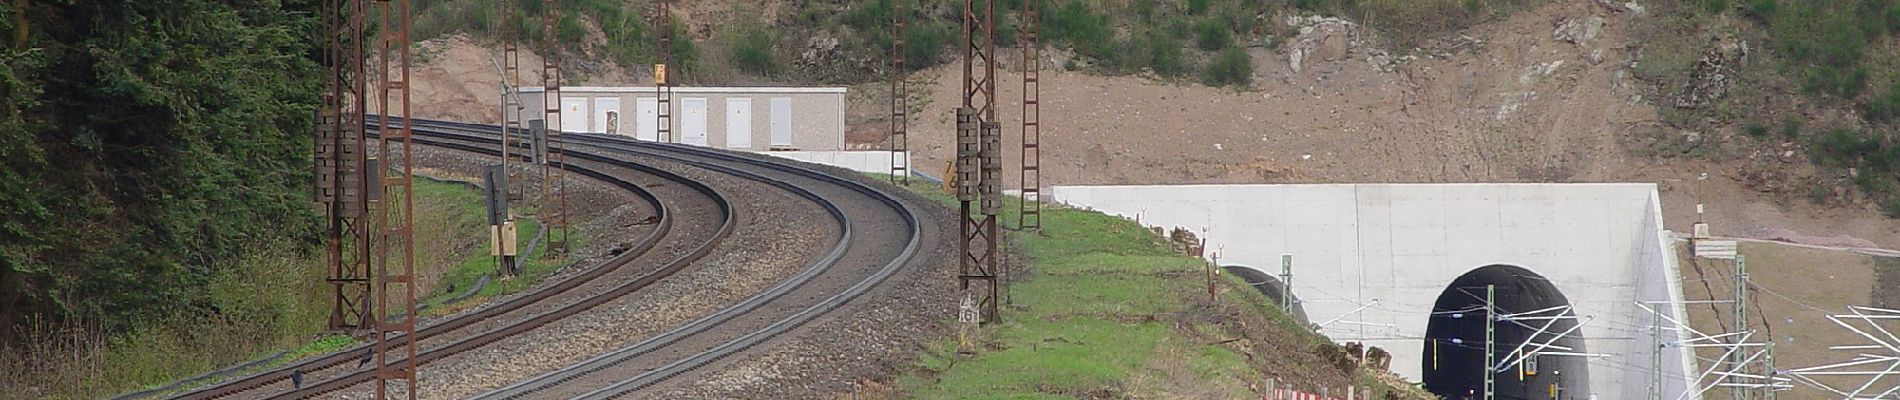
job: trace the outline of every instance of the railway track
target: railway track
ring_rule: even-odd
[[[791,190],[815,189],[830,202],[853,205],[844,209],[833,208],[834,215],[847,222],[843,235],[854,246],[815,260],[799,273],[747,299],[675,329],[591,359],[477,396],[481,399],[548,398],[615,398],[660,384],[718,360],[759,345],[829,313],[880,284],[906,265],[917,252],[921,235],[917,213],[891,195],[873,187],[806,168],[688,146],[637,142],[606,136],[572,134],[569,144],[676,162],[754,180],[767,181]],[[417,120],[417,127],[478,131],[495,129],[489,126]],[[880,225],[880,221],[899,221],[903,227],[894,229]]]
[[[567,152],[572,172],[624,188],[644,199],[661,215],[660,224],[636,248],[583,273],[509,302],[425,327],[421,332],[425,350],[416,355],[425,370],[428,364],[564,318],[644,288],[708,255],[718,242],[733,231],[733,206],[708,186],[679,175],[612,156],[656,159],[767,184],[820,205],[836,222],[839,235],[832,249],[792,276],[759,293],[685,325],[623,348],[482,396],[492,398],[543,397],[610,398],[653,386],[753,347],[821,317],[878,285],[905,265],[916,252],[921,235],[916,212],[891,195],[870,186],[811,169],[685,146],[632,142],[609,137],[572,134]],[[604,292],[574,289],[621,269],[656,246],[657,239],[675,228],[675,217],[667,202],[637,184],[616,176],[615,170],[631,170],[680,184],[652,186],[687,187],[718,204],[720,224],[715,238],[702,242],[692,253]],[[192,392],[178,398],[309,398],[373,380],[373,371],[346,366],[369,347],[360,347]],[[414,129],[419,144],[497,156],[493,126],[417,120]],[[314,383],[292,391],[286,382],[292,370],[324,371]],[[567,302],[548,300],[565,292],[580,299]],[[491,329],[471,329],[484,324]]]
[[[581,163],[570,163],[569,171],[613,185],[643,200],[658,218],[652,229],[622,254],[574,275],[557,280],[537,290],[482,309],[437,322],[418,329],[419,345],[433,344],[429,350],[416,355],[422,363],[471,349],[507,336],[523,332],[647,286],[674,273],[704,255],[733,230],[733,209],[725,197],[710,187],[671,172],[608,158],[569,154]],[[258,398],[307,398],[372,379],[373,371],[350,365],[371,349],[368,344],[181,394],[177,399]],[[465,134],[417,130],[417,144],[498,157],[498,139]],[[644,257],[648,259],[655,248],[681,237],[697,244],[686,254],[618,285],[602,284],[606,277],[635,274],[631,267]],[[648,177],[648,186],[659,186],[673,192],[664,197],[619,174],[617,170],[633,171]],[[682,214],[692,214],[697,232],[689,233],[675,227]],[[300,372],[314,384],[292,389],[290,381],[293,374]]]

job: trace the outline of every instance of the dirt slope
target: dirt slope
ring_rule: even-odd
[[[1254,90],[1240,91],[1134,77],[1105,77],[1051,70],[1043,72],[1044,185],[1091,184],[1411,182],[1656,182],[1663,190],[1668,229],[1687,232],[1694,219],[1695,176],[1706,171],[1712,177],[1701,187],[1716,234],[1831,242],[1864,240],[1885,247],[1900,247],[1896,224],[1868,207],[1820,207],[1789,193],[1806,190],[1760,191],[1744,182],[1743,173],[1812,170],[1806,161],[1767,156],[1726,163],[1632,155],[1646,137],[1662,130],[1656,106],[1629,72],[1639,45],[1631,36],[1634,19],[1649,16],[1598,2],[1558,2],[1474,29],[1413,56],[1399,57],[1385,52],[1361,29],[1343,21],[1300,21],[1306,32],[1282,50],[1253,49],[1255,72]],[[918,75],[932,83],[928,103],[912,126],[917,167],[939,176],[953,152],[952,112],[959,103],[959,70],[945,66]],[[1019,73],[999,71],[998,87],[1009,163],[1017,161],[1021,82]],[[880,114],[881,99],[860,102],[859,116]],[[1302,56],[1297,70],[1292,62],[1295,51]],[[1013,188],[1017,175],[1006,173]],[[1670,131],[1669,135],[1702,135]]]
[[[1399,182],[1657,182],[1664,192],[1668,228],[1685,232],[1693,219],[1697,174],[1712,175],[1699,188],[1717,234],[1824,242],[1859,242],[1900,249],[1900,227],[1866,206],[1817,205],[1805,200],[1804,179],[1788,179],[1776,188],[1761,188],[1759,174],[1811,176],[1812,168],[1797,155],[1759,154],[1723,163],[1632,154],[1660,134],[1702,139],[1705,133],[1664,130],[1645,85],[1629,77],[1639,46],[1632,25],[1649,15],[1600,2],[1558,2],[1433,43],[1430,49],[1394,53],[1363,29],[1344,21],[1309,18],[1291,23],[1303,32],[1280,50],[1253,49],[1256,83],[1247,92],[1141,77],[1107,77],[1053,70],[1043,72],[1045,184],[1080,184]],[[414,78],[418,116],[485,122],[497,120],[493,45],[457,36],[425,42]],[[939,175],[951,150],[951,112],[958,103],[956,69],[948,65],[916,74],[927,99],[912,128],[918,168]],[[853,88],[849,120],[854,148],[883,148],[884,83],[870,83]],[[1008,144],[1016,144],[1021,84],[1007,48],[1005,69],[998,72],[999,103]],[[638,74],[621,71],[576,79],[572,84],[640,84]],[[705,30],[728,9],[708,5],[687,14]],[[539,58],[523,51],[523,82],[537,86]],[[1013,146],[1006,146],[1012,164],[1017,157]]]

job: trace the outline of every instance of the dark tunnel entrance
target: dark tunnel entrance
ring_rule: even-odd
[[[1494,321],[1494,365],[1505,364],[1505,368],[1494,375],[1496,399],[1587,399],[1589,394],[1586,358],[1571,355],[1541,354],[1515,364],[1507,364],[1516,354],[1551,353],[1586,353],[1580,333],[1572,331],[1579,323],[1574,319],[1549,318],[1575,315],[1558,307],[1570,305],[1568,299],[1545,278],[1521,267],[1506,265],[1489,265],[1469,272],[1453,281],[1437,299],[1426,330],[1422,366],[1424,386],[1428,391],[1448,399],[1482,399],[1486,319],[1484,308],[1486,285],[1495,285],[1496,316],[1504,316],[1545,310],[1515,321]]]
[[[1234,265],[1222,266],[1222,270],[1226,273],[1237,276],[1266,295],[1269,299],[1280,305],[1285,305],[1288,300],[1281,298],[1286,295],[1283,291],[1284,285],[1278,277],[1266,273],[1260,270],[1245,266]],[[1298,299],[1298,295],[1294,295],[1291,316],[1303,325],[1310,323]]]

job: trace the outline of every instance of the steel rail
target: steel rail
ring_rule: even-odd
[[[429,325],[417,331],[421,338],[429,338],[451,332],[485,320],[511,312],[560,294],[612,272],[655,247],[672,230],[674,219],[670,208],[655,195],[633,183],[590,168],[576,167],[576,172],[588,177],[606,182],[636,195],[651,206],[659,218],[655,228],[637,242],[629,251],[578,274],[561,279],[533,292],[463,315]],[[357,359],[357,355],[369,350],[371,345],[365,343],[326,356],[302,361],[221,384],[204,387],[173,397],[177,399],[216,399],[254,390],[290,379],[296,371],[313,372],[337,367]],[[730,231],[732,217],[731,206],[723,197],[709,187],[681,176],[662,170],[633,165],[628,167],[671,181],[679,182],[713,200],[725,216],[723,225]],[[500,155],[500,150],[419,138],[417,142],[427,145],[496,156]],[[450,138],[498,145],[500,140],[458,135],[443,135],[432,132],[417,132],[417,136]],[[365,123],[378,123],[374,120]]]
[[[606,292],[564,305],[553,311],[537,315],[527,320],[457,340],[449,344],[417,354],[417,365],[425,365],[430,362],[465,352],[496,341],[537,328],[552,322],[587,310],[649,286],[676,273],[696,261],[709,255],[735,228],[735,213],[729,201],[705,184],[662,170],[644,165],[586,153],[572,153],[573,158],[619,167],[628,168],[663,176],[686,185],[714,200],[721,210],[722,220],[713,238],[701,244],[689,253],[673,260],[655,270],[643,274],[632,281],[621,284]],[[307,398],[339,390],[374,379],[375,370],[361,370],[344,376],[328,379],[303,388],[266,397],[272,399]],[[489,139],[484,135],[469,135],[417,127],[412,128],[418,135],[493,143],[498,143],[499,139]],[[625,253],[602,264],[622,267],[638,258],[638,254]],[[597,171],[580,173],[590,176],[607,174]],[[578,172],[581,167],[568,165]]]
[[[759,166],[841,186],[871,198],[893,209],[906,223],[910,234],[901,253],[875,272],[842,291],[791,316],[778,320],[766,327],[651,371],[586,394],[581,398],[612,398],[657,383],[751,347],[796,328],[837,308],[868,291],[894,274],[913,257],[920,246],[921,228],[913,210],[890,194],[864,184],[796,165],[763,161],[685,145],[636,142],[608,136],[569,134],[577,139],[575,143],[679,162],[707,169],[787,185],[791,184],[716,163],[695,160],[670,154],[677,153],[732,163]],[[600,355],[552,372],[476,396],[480,399],[507,399],[527,397],[589,374],[610,368],[639,356],[653,352],[688,336],[704,332],[734,317],[750,312],[801,286],[834,264],[843,255],[835,253],[766,291],[674,330],[618,350]],[[415,125],[479,131],[493,129],[482,125],[417,119]]]
[[[893,275],[914,257],[921,244],[921,224],[914,209],[891,194],[868,185],[794,164],[769,162],[686,145],[641,143],[606,137],[587,135],[585,139],[596,140],[669,150],[730,162],[749,164],[771,168],[842,186],[874,199],[890,208],[903,219],[908,228],[908,238],[902,252],[871,275],[842,291],[791,316],[779,320],[768,326],[689,357],[598,390],[582,395],[582,399],[616,398],[674,377],[757,345],[806,324],[867,292]]]

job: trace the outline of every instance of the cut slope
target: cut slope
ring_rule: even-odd
[[[1209,300],[1205,260],[1173,254],[1166,240],[1130,220],[1069,208],[1048,208],[1047,229],[1039,234],[1013,234],[1015,284],[1008,288],[1013,305],[1003,310],[1004,322],[977,330],[969,346],[960,346],[955,337],[942,339],[926,349],[920,365],[896,381],[897,388],[917,398],[989,398],[1049,396],[1084,398],[1259,398],[1269,378],[1317,393],[1324,387],[1336,393],[1347,385],[1372,386],[1375,399],[1389,392],[1407,399],[1430,397],[1402,384],[1392,387],[1390,375],[1354,365],[1337,347],[1280,312],[1270,299],[1234,277],[1222,275],[1214,282],[1218,300]],[[918,184],[911,188],[944,202],[953,201],[934,187]]]

